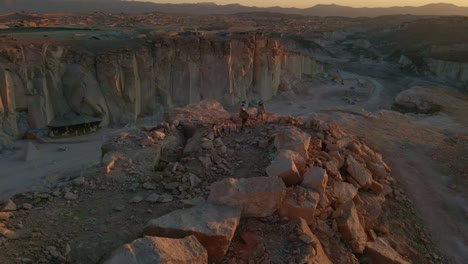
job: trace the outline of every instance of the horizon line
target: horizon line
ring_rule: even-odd
[[[468,6],[463,6],[451,3],[441,2],[437,2],[416,6],[407,5],[403,6],[379,6],[375,7],[361,6],[350,6],[337,4],[333,3],[325,4],[318,4],[311,6],[298,7],[292,6],[267,6],[245,5],[237,3],[220,4],[213,2],[206,1],[206,2],[181,3],[154,2],[150,0],[124,0],[122,1],[135,2],[148,2],[156,4],[175,5],[192,5],[209,4],[213,4],[217,6],[239,5],[244,7],[267,8],[288,8],[305,9],[312,8],[318,6],[335,6],[353,8],[396,8],[400,7],[404,8],[411,7],[416,7],[414,8],[422,7],[430,5],[436,5],[441,4],[450,5],[458,7],[464,8],[468,7]]]

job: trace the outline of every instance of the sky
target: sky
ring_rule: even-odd
[[[401,6],[419,6],[427,4],[441,2],[454,4],[460,6],[468,6],[468,0],[331,0],[333,1],[327,0],[143,0],[146,1],[150,1],[160,3],[189,3],[210,2],[214,2],[218,4],[229,4],[236,3],[248,6],[263,6],[261,7],[270,6],[297,7],[303,8],[313,6],[317,4],[331,4],[333,3],[339,5],[357,7],[378,7]]]

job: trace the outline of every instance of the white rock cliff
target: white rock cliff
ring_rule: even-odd
[[[114,124],[119,125],[135,122],[137,117],[156,113],[162,106],[178,106],[196,102],[205,99],[214,99],[230,105],[235,104],[241,100],[252,98],[270,99],[280,91],[290,89],[290,84],[306,75],[314,77],[324,69],[310,57],[301,53],[286,51],[278,41],[257,35],[253,36],[225,39],[207,38],[201,37],[165,38],[149,41],[140,40],[118,47],[110,43],[106,48],[100,41],[87,41],[82,44],[59,43],[6,46],[1,47],[0,60],[0,141],[7,141],[8,137],[18,134],[18,112],[27,113],[29,126],[33,128],[45,128],[52,120],[72,114],[85,115],[102,118],[104,125]],[[94,47],[98,42],[101,47]]]

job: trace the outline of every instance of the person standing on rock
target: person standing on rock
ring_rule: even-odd
[[[259,120],[264,121],[265,113],[266,115],[265,107],[264,103],[262,101],[258,101],[257,110],[257,119],[261,119]]]

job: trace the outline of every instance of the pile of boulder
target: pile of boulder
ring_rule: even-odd
[[[377,221],[382,212],[382,205],[392,192],[391,168],[383,161],[382,156],[357,138],[342,131],[335,123],[312,119],[278,124],[271,143],[275,150],[275,157],[265,171],[268,176],[244,178],[226,178],[213,182],[207,199],[192,207],[177,210],[148,222],[143,232],[143,237],[121,247],[112,254],[106,263],[221,263],[227,261],[238,263],[227,258],[234,246],[232,242],[237,235],[236,231],[245,219],[258,219],[268,224],[287,223],[293,240],[301,243],[296,253],[289,261],[296,263],[357,263],[357,255],[363,254],[374,263],[408,263],[388,242]],[[189,139],[183,149],[181,162],[186,170],[192,172],[199,166],[202,171],[211,171],[218,174],[218,178],[228,171],[228,150],[220,138],[215,137],[211,127],[193,123],[193,111],[181,110],[177,113],[177,122],[170,120],[171,125],[192,127]],[[225,111],[217,111],[213,116],[225,117]],[[204,113],[198,117],[215,122]],[[269,263],[264,259],[256,262]],[[183,113],[190,113],[189,118]]]
[[[18,206],[11,200],[7,200],[3,202],[0,202],[0,246],[8,240],[15,240],[19,238],[20,237],[18,233],[11,227],[8,224],[9,219],[13,217],[13,212],[20,209],[29,210],[31,205],[29,204],[25,204]]]

